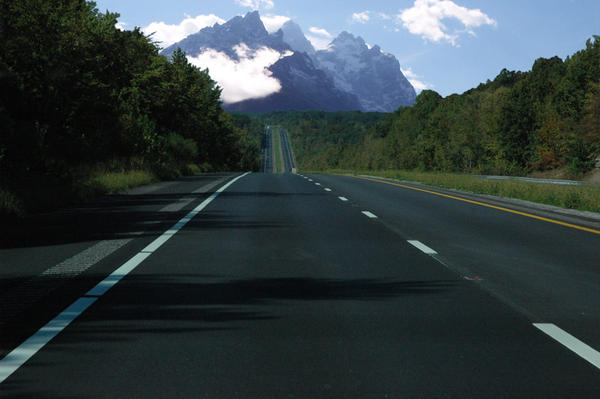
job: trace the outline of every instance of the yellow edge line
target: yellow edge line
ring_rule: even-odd
[[[506,208],[472,200],[462,198],[429,190],[413,187],[406,185],[367,177],[351,176],[356,178],[400,187],[408,189],[427,193],[460,201],[495,209],[502,211],[519,215],[559,225],[600,235],[600,230],[593,229],[560,221],[539,216]]]

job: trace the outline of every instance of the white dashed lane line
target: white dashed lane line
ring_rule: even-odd
[[[585,360],[600,370],[600,352],[563,330],[559,327],[551,323],[534,323],[532,325]],[[438,255],[435,250],[417,240],[407,240],[407,242],[429,256]],[[361,211],[365,216],[374,219],[379,217],[369,211]],[[478,277],[465,277],[466,280],[482,280]],[[348,201],[347,197],[339,196],[338,198],[344,202]],[[324,188],[325,191],[329,192],[333,191],[329,188]],[[318,182],[314,184],[320,185]]]
[[[564,346],[599,369],[600,369],[600,352],[581,341],[555,325],[550,323],[533,323],[534,326]]]
[[[434,250],[425,245],[419,241],[415,240],[408,240],[408,244],[409,243],[420,250],[426,254],[430,255],[434,255],[438,253]]]

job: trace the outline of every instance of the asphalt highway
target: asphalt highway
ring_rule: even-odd
[[[510,205],[491,207],[477,198],[422,191],[422,187],[342,176],[252,173],[206,175],[139,189],[82,206],[31,218],[15,226],[2,226],[0,257],[1,298],[0,391],[1,398],[105,398],[109,397],[290,398],[600,398],[600,276],[599,265],[600,232],[583,219],[560,225],[561,216],[544,213],[542,221],[534,209],[512,213]]]
[[[292,172],[296,167],[295,163],[294,158],[289,140],[288,133],[284,130],[280,130],[281,140],[281,146],[283,155],[284,165],[284,172]]]
[[[272,144],[273,140],[272,135],[272,130],[269,128],[265,128],[265,133],[263,139],[263,159],[262,172],[267,173],[273,173],[273,148]]]

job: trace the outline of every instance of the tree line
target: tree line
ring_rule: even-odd
[[[138,29],[122,30],[115,28],[119,14],[99,12],[94,2],[79,0],[0,0],[0,187],[16,189],[33,181],[49,181],[73,185],[97,168],[146,168],[163,177],[172,177],[185,172],[191,163],[205,170],[256,169],[260,165],[259,136],[236,126],[232,117],[223,110],[220,98],[221,90],[210,77],[207,70],[200,70],[188,62],[184,53],[177,51],[168,59],[159,54],[159,47]]]
[[[390,114],[333,113],[307,112],[272,113],[259,116],[265,123],[280,124],[286,127],[290,133],[300,167],[306,169],[415,169],[429,171],[452,171],[515,175],[560,168],[564,168],[573,176],[580,176],[593,168],[600,151],[600,35],[586,41],[586,47],[563,60],[558,57],[537,59],[529,72],[502,70],[496,78],[460,95],[453,95],[443,98],[435,91],[425,90],[419,94],[413,107],[403,107]]]

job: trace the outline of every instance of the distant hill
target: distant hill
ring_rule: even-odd
[[[225,23],[206,28],[165,49],[162,54],[170,55],[179,47],[190,56],[196,56],[212,49],[225,54],[233,60],[239,60],[240,56],[234,48],[243,43],[252,52],[266,47],[282,54],[293,54],[284,56],[268,68],[272,75],[282,85],[280,90],[265,97],[225,104],[225,108],[232,111],[261,112],[277,110],[370,111],[391,112],[402,106],[413,105],[416,97],[415,90],[400,70],[400,64],[393,55],[382,52],[378,46],[369,48],[363,39],[344,31],[332,41],[328,49],[316,51],[304,35],[300,27],[290,20],[275,33],[269,34],[262,23],[259,13],[255,11],[247,14],[243,17],[238,16]]]

